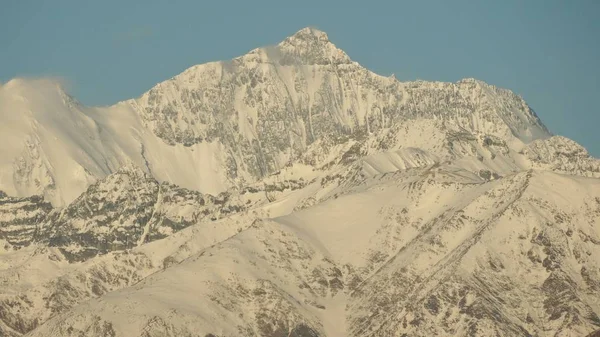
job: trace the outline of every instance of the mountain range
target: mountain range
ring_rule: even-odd
[[[197,65],[157,85],[139,97],[104,107],[86,107],[66,92],[58,82],[47,79],[14,79],[0,86],[0,336],[201,336],[329,337],[362,336],[584,336],[600,328],[600,162],[573,140],[552,134],[521,96],[470,77],[454,83],[417,81],[405,82],[375,74],[352,60],[321,31],[307,27],[274,46],[259,48],[231,60]]]

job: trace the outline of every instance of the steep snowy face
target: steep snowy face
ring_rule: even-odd
[[[408,118],[441,119],[472,131],[495,134],[506,138],[510,133],[525,142],[550,136],[548,132],[534,113],[521,98],[509,91],[497,88],[473,79],[465,79],[455,84],[426,82],[402,83],[392,78],[381,77],[352,62],[346,54],[329,41],[326,33],[307,27],[273,47],[259,48],[231,61],[211,63],[193,67],[170,80],[157,85],[134,103],[156,134],[168,143],[190,144],[215,137],[225,139],[230,137],[243,143],[257,139],[268,144],[273,142],[271,132],[286,135],[284,142],[273,149],[279,151],[303,147],[331,132],[353,133],[363,131],[371,132],[391,125],[399,119]]]
[[[193,147],[169,146],[144,129],[138,116],[129,104],[118,104],[112,107],[92,108],[83,106],[65,92],[56,81],[47,80],[16,79],[0,87],[0,189],[13,196],[41,195],[55,206],[65,206],[84,192],[89,185],[126,165],[134,164],[161,181],[168,181],[200,191],[218,194],[226,189],[227,164],[226,157],[221,156],[221,146],[218,142],[197,144]]]
[[[0,87],[0,188],[10,195],[28,196],[41,193],[49,200],[58,204],[74,199],[98,176],[110,171],[107,158],[103,152],[103,146],[99,140],[99,131],[95,121],[81,112],[84,108],[64,92],[56,82],[49,80],[36,80],[14,79]]]
[[[319,140],[339,136],[349,139],[357,139],[384,130],[407,120],[441,121],[440,127],[496,136],[510,143],[517,141],[528,143],[533,140],[547,138],[550,134],[527,104],[514,93],[469,78],[456,83],[420,82],[403,83],[374,74],[348,58],[346,54],[329,41],[326,34],[315,29],[306,28],[275,46],[256,49],[231,61],[210,63],[193,67],[179,75],[154,87],[140,98],[129,103],[140,113],[145,124],[167,144],[181,144],[188,146],[202,142],[220,141],[233,165],[229,170],[255,180],[296,160]]]

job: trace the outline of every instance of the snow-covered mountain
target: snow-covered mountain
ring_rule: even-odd
[[[600,162],[573,140],[551,135],[531,108],[515,93],[469,78],[456,83],[404,82],[374,74],[353,61],[318,29],[305,28],[275,46],[256,49],[233,60],[197,65],[160,84],[138,98],[107,107],[83,107],[52,80],[16,79],[0,86],[0,274],[0,336],[293,336],[297,337],[378,336],[561,336],[584,335],[600,328]]]
[[[17,196],[41,194],[58,206],[69,204],[93,182],[113,172],[126,163],[132,162],[160,181],[166,181],[205,193],[218,194],[233,186],[246,185],[299,160],[310,160],[313,165],[323,164],[319,158],[304,158],[313,149],[326,153],[334,146],[376,135],[393,137],[389,132],[403,124],[407,127],[417,120],[443,137],[450,132],[476,137],[500,137],[515,149],[533,140],[546,138],[550,135],[535,114],[519,96],[470,78],[457,83],[401,82],[374,74],[353,61],[329,41],[325,33],[307,27],[274,47],[256,49],[231,61],[210,63],[193,67],[173,78],[157,85],[139,98],[119,103],[111,107],[93,108],[82,106],[52,81],[15,79],[0,87],[0,112],[3,123],[0,127],[0,144],[3,155],[0,164],[0,189]],[[428,130],[410,136],[419,148],[430,142]],[[391,141],[384,145],[395,147],[406,144]]]

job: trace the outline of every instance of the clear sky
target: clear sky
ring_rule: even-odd
[[[600,108],[597,103],[600,92],[600,0],[496,0],[344,1],[311,0],[297,1],[253,1],[107,0],[97,1],[75,0],[1,0],[0,5],[0,81],[5,82],[16,76],[53,76],[66,79],[74,96],[87,105],[105,105],[138,96],[158,82],[169,78],[195,64],[233,58],[256,47],[275,44],[303,27],[312,26],[327,32],[331,40],[357,62],[382,75],[395,74],[400,81],[416,79],[454,81],[467,77],[474,77],[521,94],[553,133],[564,135],[581,143],[596,157],[600,157]]]

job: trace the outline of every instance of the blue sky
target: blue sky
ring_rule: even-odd
[[[523,96],[553,133],[564,135],[581,143],[596,157],[600,157],[600,109],[596,101],[600,93],[600,0],[554,1],[531,0],[477,1],[374,1],[199,1],[61,0],[57,1],[5,0],[0,5],[0,81],[5,82],[16,76],[53,76],[63,78],[70,84],[70,92],[85,104],[103,105],[138,96],[158,82],[169,78],[195,64],[235,57],[256,47],[274,44],[304,27],[313,26],[327,32],[332,41],[365,67],[383,75],[395,74],[400,81],[416,79],[454,81],[467,77],[474,77],[495,85],[511,89]]]

